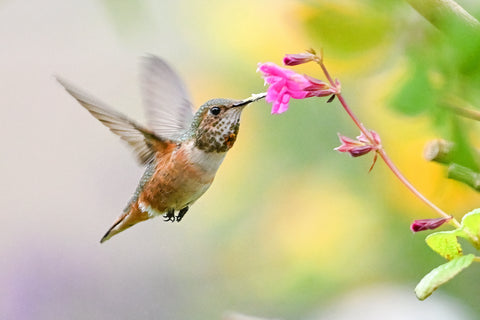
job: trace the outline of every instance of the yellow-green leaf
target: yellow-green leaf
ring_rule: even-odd
[[[438,232],[431,234],[427,236],[426,241],[430,248],[448,260],[451,260],[457,257],[462,255],[462,248],[457,239],[458,231],[454,230],[455,231],[450,231]]]
[[[456,258],[434,269],[423,278],[418,284],[415,289],[415,292],[418,299],[423,300],[429,296],[441,285],[447,282],[470,265],[473,261],[475,256],[472,254],[468,254],[468,255],[456,257]]]
[[[468,213],[463,217],[462,222],[462,229],[467,229],[474,234],[478,236],[480,232],[480,209],[476,209]]]
[[[478,208],[466,214],[463,218],[461,223],[461,227],[456,235],[463,237],[467,239],[478,249],[480,249],[480,208]]]

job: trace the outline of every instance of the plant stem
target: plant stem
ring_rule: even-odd
[[[372,144],[376,146],[376,150],[387,166],[400,181],[418,198],[442,217],[445,218],[451,218],[451,216],[446,213],[430,201],[413,186],[400,171],[387,154],[383,147],[374,140],[370,132],[359,120],[348,105],[340,92],[336,96],[344,109],[355,124],[360,130],[369,140]],[[323,58],[319,56],[316,61],[322,69],[326,77],[332,86],[338,86],[333,80],[323,62]],[[454,217],[449,221],[454,227],[459,228],[460,224]]]
[[[457,3],[453,0],[406,0],[412,7],[433,25],[443,32],[454,37],[461,35],[467,35],[472,36],[480,34],[480,22],[471,15]],[[452,26],[456,26],[453,29]]]
[[[423,202],[430,207],[440,215],[444,218],[450,218],[451,216],[446,213],[433,203],[429,200],[422,194],[406,179],[393,162],[381,146],[377,151],[380,156],[388,167],[401,182],[416,196]],[[460,228],[460,223],[453,217],[450,223],[457,228]]]
[[[465,167],[455,163],[449,164],[447,175],[448,178],[453,179],[466,184],[471,187],[477,191],[480,191],[480,174],[467,167]]]
[[[448,106],[452,111],[459,115],[473,120],[480,121],[480,112],[476,110],[470,109],[465,108],[456,106]]]
[[[336,96],[340,102],[347,113],[354,122],[355,124],[366,137],[373,143],[375,143],[373,138],[370,133],[365,127],[359,120],[353,112],[348,106],[348,105],[343,97],[341,93],[336,94]],[[333,79],[330,75],[324,63],[323,62],[323,57],[318,57],[317,55],[318,60],[317,58],[315,61],[321,68],[331,86],[336,87],[337,87],[337,85],[333,80]]]

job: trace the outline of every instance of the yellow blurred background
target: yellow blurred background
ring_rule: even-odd
[[[424,302],[418,302],[412,289],[427,272],[444,261],[424,244],[425,234],[412,234],[408,225],[413,219],[435,217],[433,212],[410,194],[379,161],[370,174],[371,155],[356,159],[332,151],[338,144],[337,132],[353,137],[359,133],[336,102],[325,104],[325,99],[293,100],[287,113],[271,116],[270,106],[263,101],[251,105],[243,114],[239,138],[223,163],[211,188],[190,210],[181,224],[164,223],[161,218],[142,223],[100,246],[99,239],[125,206],[142,173],[127,147],[77,104],[55,81],[53,75],[61,75],[130,117],[145,122],[138,87],[138,60],[147,52],[163,57],[183,76],[197,107],[209,99],[219,97],[241,99],[265,90],[261,76],[256,71],[258,62],[272,61],[280,65],[284,53],[299,53],[311,47],[324,50],[326,63],[334,77],[341,79],[344,96],[366,126],[378,132],[388,153],[411,182],[438,206],[458,217],[480,205],[480,195],[466,186],[445,178],[445,167],[424,161],[422,154],[425,142],[440,135],[427,115],[405,116],[388,107],[389,100],[410,70],[403,50],[405,43],[422,41],[415,28],[434,29],[407,4],[381,1],[292,1],[264,0],[226,1],[136,1],[132,0],[38,1],[4,0],[0,2],[0,112],[2,149],[0,159],[1,228],[0,237],[0,319],[222,319],[229,311],[274,319],[476,319],[480,316],[478,280],[480,269],[475,264]],[[321,79],[321,70],[311,63],[294,69]],[[436,53],[425,47],[425,59]],[[480,10],[471,0],[465,5]],[[478,134],[478,126],[472,125],[472,132]]]

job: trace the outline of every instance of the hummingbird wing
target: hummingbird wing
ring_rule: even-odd
[[[132,147],[137,158],[141,164],[147,164],[152,160],[156,151],[165,147],[169,143],[157,136],[149,130],[136,123],[120,113],[115,111],[102,102],[86,94],[65,80],[57,77],[57,80],[66,90],[70,94],[96,118],[106,126],[114,133],[118,135]]]
[[[181,79],[173,69],[163,60],[153,55],[150,55],[143,58],[142,63],[141,76],[141,89],[149,126],[157,136],[175,140],[186,131],[189,129],[193,116],[193,110],[191,101],[186,87]]]

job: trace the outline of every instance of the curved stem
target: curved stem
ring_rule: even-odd
[[[381,145],[373,139],[372,135],[370,132],[359,120],[348,105],[340,92],[336,96],[344,109],[355,124],[360,130],[370,141],[376,147],[376,151],[396,177],[401,181],[404,186],[414,194],[418,198],[443,218],[451,218],[451,216],[449,215],[429,200],[414,187],[400,171],[389,157]],[[320,65],[331,86],[338,86],[333,80],[323,62],[323,57],[317,57],[316,62]],[[449,221],[454,227],[459,228],[461,225],[454,217]]]
[[[349,107],[342,95],[341,93],[337,93],[336,96],[347,113],[354,122],[355,124],[366,137],[373,143],[374,143],[373,137],[372,137],[370,133],[366,128],[359,120],[353,112]],[[333,80],[333,79],[330,75],[324,63],[323,62],[323,57],[318,57],[318,55],[316,60],[315,58],[315,61],[321,68],[331,86],[336,87],[337,85]]]
[[[451,216],[446,213],[433,203],[429,200],[422,194],[406,179],[386,153],[384,149],[380,147],[377,151],[378,153],[385,163],[397,178],[417,197],[428,206],[430,207],[440,215],[444,218],[450,218]],[[458,229],[460,227],[460,223],[454,218],[449,222]]]
[[[355,124],[360,130],[370,141],[370,142],[375,143],[375,142],[369,131],[359,120],[353,112],[348,106],[348,105],[345,100],[341,94],[337,94],[337,97],[344,109],[353,121]]]

